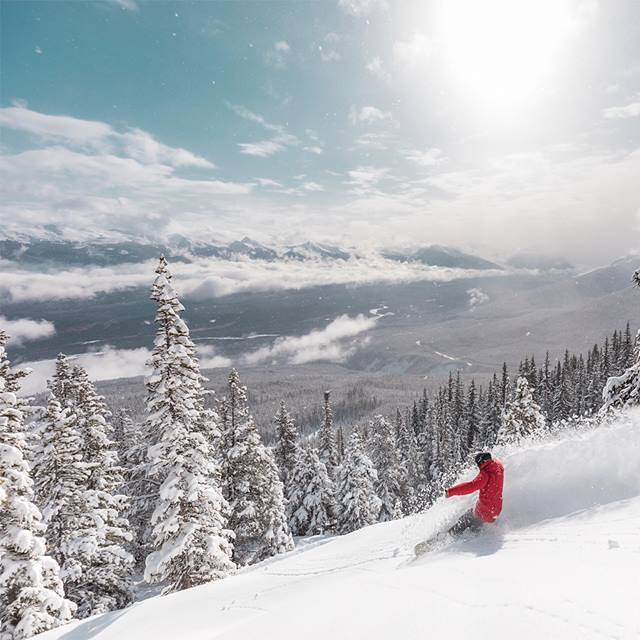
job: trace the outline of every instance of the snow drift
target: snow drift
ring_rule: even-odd
[[[238,640],[304,638],[422,639],[430,637],[455,638],[562,638],[635,638],[640,634],[640,620],[636,600],[640,538],[640,412],[628,413],[608,425],[527,445],[519,450],[495,450],[506,466],[505,507],[498,524],[487,528],[477,538],[462,540],[415,560],[412,547],[451,522],[472,503],[472,498],[442,499],[424,513],[393,522],[375,525],[343,537],[307,540],[293,552],[251,567],[228,579],[161,598],[151,598],[128,609],[89,619],[43,634],[42,638],[72,640],[171,639],[208,640],[215,638]]]

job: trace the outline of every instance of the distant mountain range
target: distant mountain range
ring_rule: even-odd
[[[280,248],[269,246],[246,237],[226,244],[214,244],[193,242],[183,238],[176,238],[172,243],[160,244],[111,240],[88,242],[23,237],[25,238],[0,240],[0,258],[34,266],[81,266],[85,265],[108,266],[146,261],[164,254],[173,260],[191,262],[194,258],[213,257],[223,259],[233,259],[239,257],[265,261],[290,260],[344,260],[361,257],[361,253],[346,250],[336,246],[309,241]],[[406,251],[386,251],[381,254],[387,259],[403,262],[416,262],[431,266],[479,270],[494,269],[504,269],[501,265],[451,247],[432,245]]]

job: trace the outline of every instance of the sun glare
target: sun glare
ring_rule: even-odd
[[[441,4],[441,33],[443,50],[448,75],[454,85],[490,106],[511,107],[525,100],[540,86],[553,68],[554,59],[572,28],[571,14],[565,0],[447,0]]]

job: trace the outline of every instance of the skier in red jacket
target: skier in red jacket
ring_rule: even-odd
[[[446,489],[446,497],[469,494],[479,490],[479,497],[474,509],[465,513],[460,519],[448,532],[456,536],[466,530],[478,531],[484,523],[493,523],[501,513],[502,507],[502,501],[504,470],[503,466],[498,460],[493,460],[490,453],[484,452],[475,455],[475,461],[479,469],[478,475],[471,481],[459,484]]]

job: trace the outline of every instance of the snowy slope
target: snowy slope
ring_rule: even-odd
[[[411,552],[414,546],[457,516],[468,503],[468,499],[442,500],[424,514],[389,523],[375,525],[343,537],[313,541],[287,555],[252,567],[229,579],[162,598],[152,598],[123,611],[96,617],[39,636],[69,640],[135,640],[290,639],[468,639],[543,639],[640,638],[640,608],[637,603],[640,580],[640,413],[634,413],[610,426],[531,446],[517,452],[502,452],[506,470],[505,508],[500,523],[473,540],[462,541],[414,560]]]

